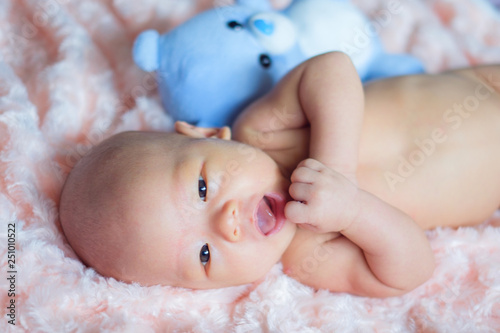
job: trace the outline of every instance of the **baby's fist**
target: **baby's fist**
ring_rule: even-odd
[[[294,201],[288,202],[285,207],[285,215],[288,220],[304,228],[312,230],[320,233],[344,231],[351,223],[357,215],[358,207],[356,200],[358,192],[358,188],[355,184],[339,173],[327,167],[318,161],[313,159],[306,159],[299,164],[292,174],[289,192]]]

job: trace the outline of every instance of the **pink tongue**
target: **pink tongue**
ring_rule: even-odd
[[[274,227],[276,223],[276,220],[268,202],[267,199],[263,198],[259,204],[257,211],[257,213],[258,225],[261,231],[265,234],[269,233]]]

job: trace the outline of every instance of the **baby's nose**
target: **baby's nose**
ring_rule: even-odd
[[[223,236],[227,240],[231,242],[237,242],[241,237],[240,223],[239,210],[240,208],[237,200],[229,200],[223,205],[222,210],[217,223],[219,231]]]
[[[252,31],[262,46],[271,54],[282,54],[287,52],[296,44],[297,40],[295,28],[291,20],[282,14],[271,12],[266,12],[257,14],[250,18],[249,24]]]

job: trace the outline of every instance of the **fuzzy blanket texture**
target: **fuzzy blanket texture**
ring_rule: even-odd
[[[66,242],[59,225],[57,207],[64,179],[78,159],[93,145],[115,133],[127,130],[172,130],[172,121],[162,109],[152,75],[140,71],[132,62],[131,49],[134,38],[142,30],[150,28],[166,31],[205,7],[226,5],[231,1],[161,0],[128,1],[124,0],[0,0],[0,332],[369,332],[500,332],[500,214],[479,226],[454,229],[441,228],[429,231],[428,235],[437,259],[437,267],[433,276],[428,282],[405,296],[385,299],[366,298],[313,290],[284,275],[278,263],[261,283],[218,290],[196,291],[157,286],[147,287],[126,284],[100,276],[80,262]],[[429,72],[476,64],[500,62],[500,13],[487,0],[399,0],[404,11],[383,24],[379,34],[389,51],[412,53],[424,62]],[[377,23],[391,0],[356,0],[356,4]],[[15,263],[8,261],[8,254],[15,254]],[[7,229],[15,226],[15,236]]]

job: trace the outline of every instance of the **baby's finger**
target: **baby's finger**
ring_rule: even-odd
[[[309,218],[308,209],[307,205],[303,203],[295,201],[289,201],[285,206],[284,210],[285,216],[290,222],[297,224],[304,224],[309,222]]]
[[[325,168],[324,164],[314,159],[310,158],[309,158],[300,162],[297,166],[297,168],[302,167],[310,168],[311,169],[315,171],[319,172]]]
[[[293,172],[291,176],[291,179],[292,183],[297,182],[312,184],[317,179],[318,173],[318,172],[306,167],[297,167]]]
[[[306,202],[310,200],[313,189],[313,185],[305,183],[299,183],[301,182],[297,183],[292,183],[289,188],[289,193],[292,198],[296,201],[302,201]]]

